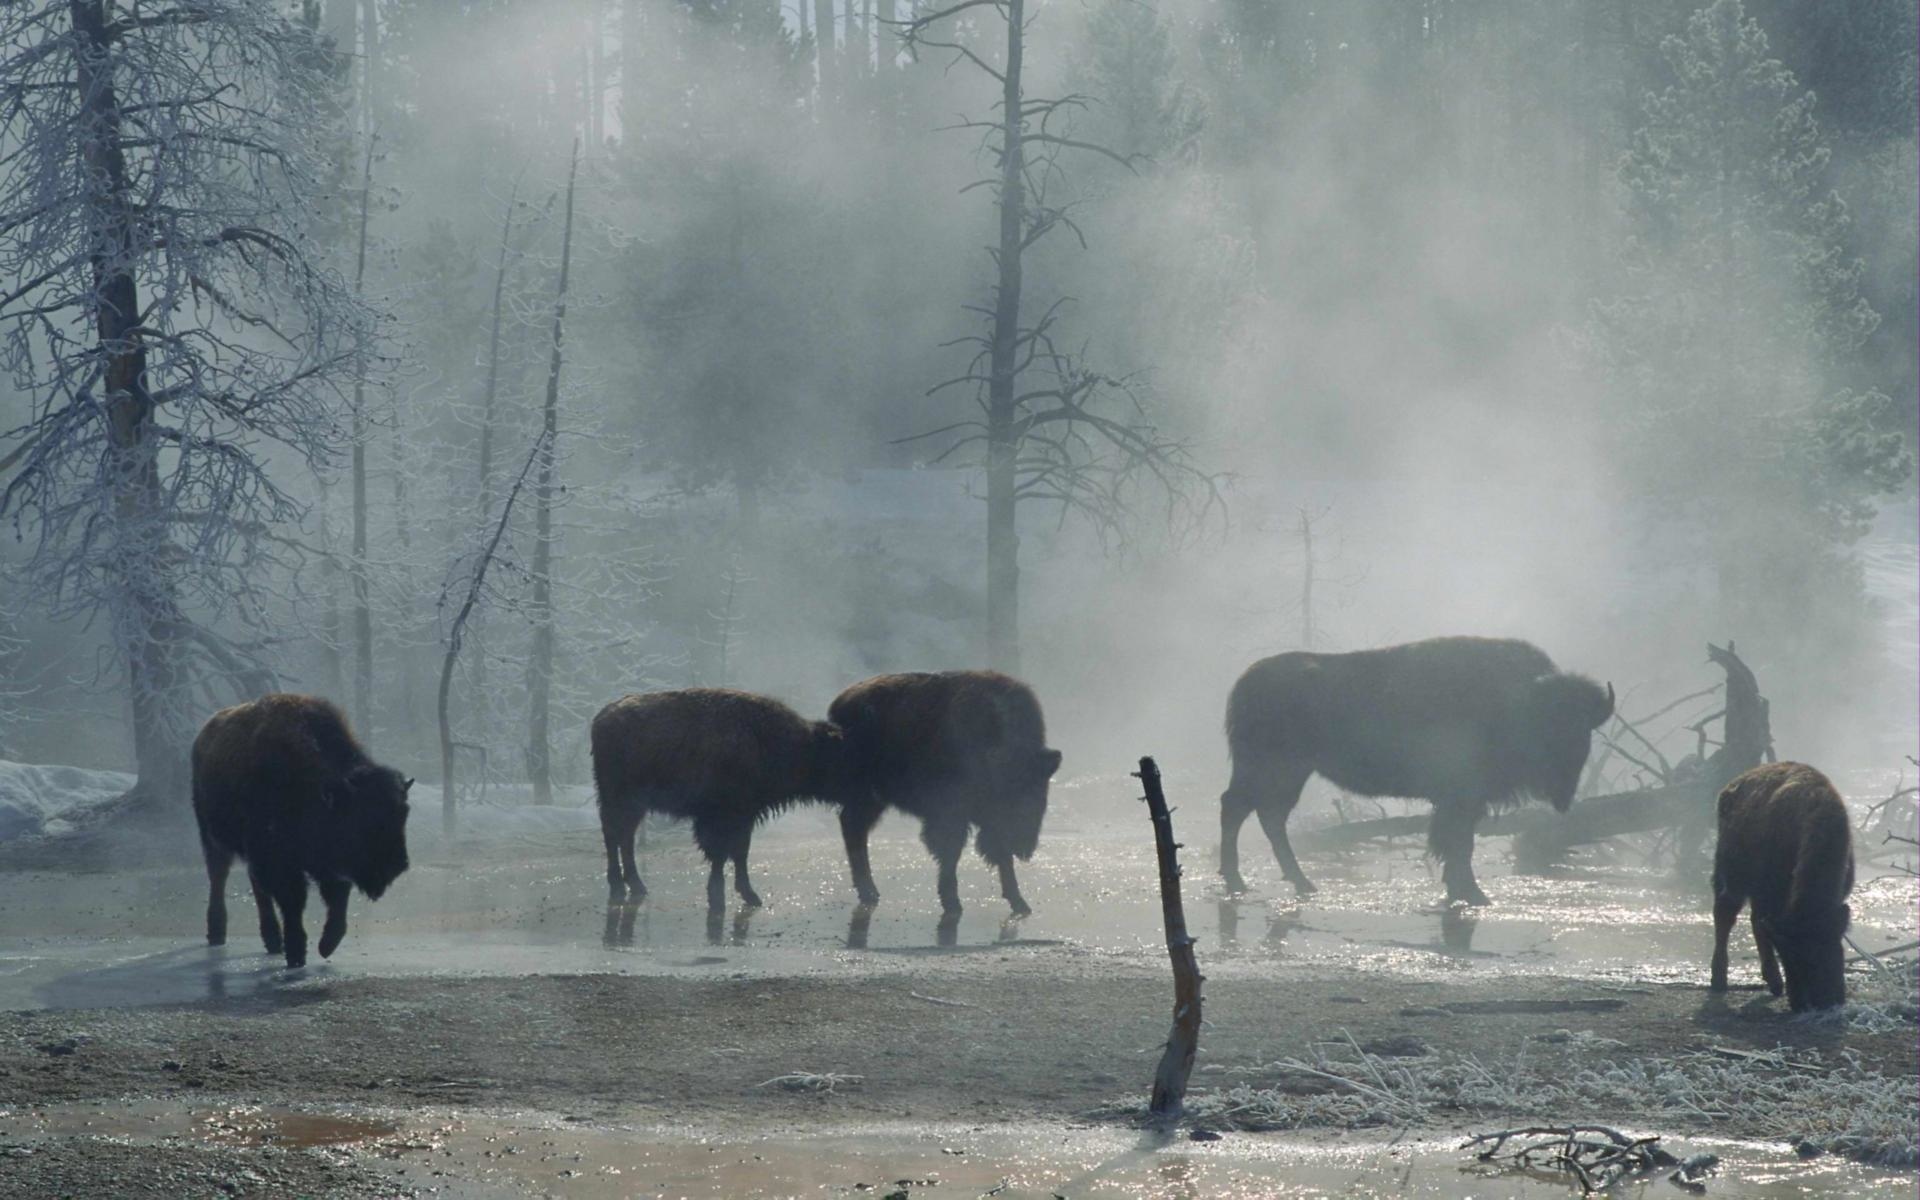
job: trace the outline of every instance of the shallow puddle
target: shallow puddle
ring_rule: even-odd
[[[632,1196],[705,1197],[973,1197],[1168,1200],[1207,1197],[1564,1197],[1578,1189],[1563,1177],[1535,1176],[1480,1164],[1453,1139],[1320,1138],[1226,1133],[1214,1141],[1156,1137],[1125,1129],[1044,1124],[1017,1129],[901,1123],[805,1133],[718,1131],[681,1126],[595,1124],[545,1115],[452,1112],[366,1113],[245,1107],[209,1109],[142,1101],[0,1112],[0,1134],[14,1142],[47,1136],[88,1135],[139,1141],[181,1140],[228,1147],[316,1148],[369,1161],[400,1185],[475,1197],[554,1196],[601,1200]],[[1662,1145],[1679,1156],[1714,1153],[1721,1167],[1707,1182],[1707,1195],[1768,1200],[1790,1197],[1911,1197],[1913,1176],[1828,1158],[1802,1161],[1784,1147],[1671,1136]],[[1662,1172],[1612,1189],[1614,1196],[1680,1195]]]

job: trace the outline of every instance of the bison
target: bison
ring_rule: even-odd
[[[868,858],[868,836],[888,804],[922,818],[922,840],[938,862],[938,892],[945,913],[960,912],[956,868],[971,829],[977,829],[976,851],[998,869],[1003,895],[1017,916],[1031,912],[1019,889],[1013,861],[1030,859],[1036,849],[1047,803],[1048,782],[1062,761],[1059,751],[1047,748],[1041,707],[1031,688],[1017,680],[992,671],[885,674],[849,687],[830,704],[829,719],[843,730],[847,742],[849,782],[841,797],[841,822],[853,883],[863,905],[879,901]]]
[[[1751,924],[1765,982],[1772,995],[1786,993],[1792,1011],[1835,1007],[1845,1003],[1843,935],[1851,916],[1846,900],[1855,882],[1848,815],[1836,788],[1818,770],[1800,763],[1786,762],[1758,766],[1737,777],[1720,792],[1717,803],[1719,837],[1713,868],[1715,943],[1711,964],[1711,990],[1727,988],[1728,936],[1743,906],[1751,901]]]
[[[1307,779],[1316,771],[1341,788],[1361,795],[1423,798],[1433,802],[1429,850],[1442,861],[1449,902],[1488,904],[1470,868],[1475,825],[1490,810],[1536,796],[1564,812],[1571,803],[1590,747],[1590,734],[1613,713],[1613,692],[1583,677],[1559,672],[1546,654],[1522,640],[1446,637],[1348,654],[1286,653],[1258,661],[1239,678],[1229,698],[1226,726],[1232,762],[1232,778],[1221,800],[1221,873],[1232,890],[1245,890],[1238,863],[1238,833],[1248,814],[1257,813],[1285,876],[1302,896],[1314,891],[1291,850],[1285,826]]]
[[[692,820],[694,840],[712,865],[707,888],[710,910],[725,907],[724,864],[733,861],[735,889],[746,905],[762,903],[749,881],[748,852],[753,827],[800,799],[829,797],[840,758],[840,732],[826,722],[810,722],[773,698],[727,689],[697,688],[626,696],[607,705],[592,719],[590,736],[594,778],[607,857],[607,877],[611,900],[638,899],[647,894],[634,861],[634,835],[649,810]]]
[[[258,910],[260,931],[267,954],[284,953],[288,968],[300,968],[306,962],[307,938],[302,922],[309,877],[317,885],[327,910],[317,950],[328,958],[345,936],[347,905],[352,886],[376,901],[409,866],[405,836],[411,778],[372,761],[353,736],[341,711],[323,698],[276,693],[213,714],[197,737],[192,750],[192,797],[210,885],[207,919],[207,943],[222,946],[226,937],[225,885],[235,855],[244,858]]]

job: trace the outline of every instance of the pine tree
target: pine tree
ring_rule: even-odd
[[[1620,294],[1598,307],[1593,344],[1624,407],[1618,425],[1643,494],[1705,528],[1728,615],[1783,632],[1801,628],[1819,585],[1782,587],[1782,567],[1799,579],[1832,579],[1836,551],[1863,532],[1873,497],[1904,480],[1909,460],[1887,396],[1854,389],[1862,347],[1879,319],[1861,293],[1862,262],[1851,252],[1849,210],[1828,183],[1829,152],[1815,116],[1815,99],[1769,51],[1765,34],[1737,0],[1714,0],[1660,45],[1670,83],[1648,97],[1620,168],[1630,232]]]

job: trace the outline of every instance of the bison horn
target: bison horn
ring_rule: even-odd
[[[1596,725],[1603,724],[1614,715],[1616,700],[1613,684],[1608,680],[1607,686],[1607,706]]]
[[[409,792],[415,782],[414,778],[408,777],[403,784],[403,794]]]

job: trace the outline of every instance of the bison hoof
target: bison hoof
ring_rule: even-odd
[[[1483,907],[1490,906],[1492,902],[1477,884],[1469,884],[1457,890],[1450,890],[1448,897],[1448,905],[1465,904],[1472,907]]]
[[[1785,989],[1783,983],[1770,981],[1766,984],[1768,992],[1773,996],[1777,998],[1784,994]]]
[[[210,933],[207,938],[207,944],[212,947],[216,947],[223,946],[226,941],[225,933],[215,934]]]
[[[1245,893],[1250,890],[1244,878],[1237,874],[1228,874],[1223,876],[1227,892],[1231,894]]]
[[[318,952],[323,959],[329,958],[343,939],[344,931],[338,934],[324,934],[317,945]]]
[[[858,902],[864,907],[876,907],[880,901],[880,895],[876,888],[856,888]]]
[[[746,907],[756,908],[763,907],[763,902],[756,892],[750,889],[744,889],[739,892],[740,899]]]
[[[1030,916],[1032,911],[1029,905],[1023,900],[1010,900],[1012,917],[1022,918]]]
[[[264,953],[274,956],[282,955],[284,949],[284,944],[279,938],[263,939],[263,945]]]
[[[1304,877],[1292,880],[1297,896],[1302,897],[1314,894],[1318,889],[1313,883]]]
[[[1725,993],[1728,989],[1728,982],[1724,979],[1715,979],[1710,982],[1709,987],[1709,991],[1713,993]]]

